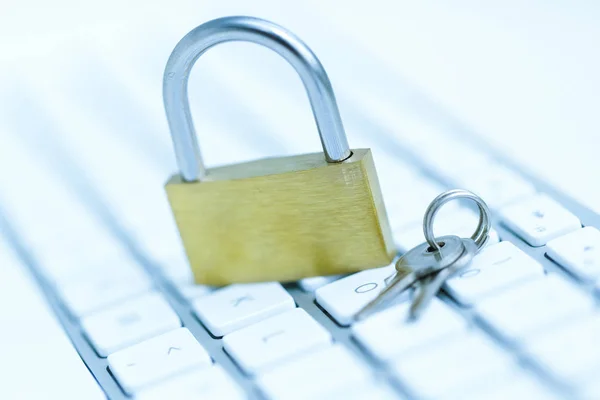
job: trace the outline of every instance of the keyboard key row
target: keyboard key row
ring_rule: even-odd
[[[365,320],[353,325],[352,330],[353,336],[371,355],[382,361],[388,361],[395,358],[401,357],[406,353],[439,340],[443,340],[453,335],[467,332],[467,320],[450,307],[439,300],[435,299],[431,304],[426,312],[419,320],[412,322],[407,321],[409,304],[408,302],[396,305],[378,313]]]
[[[549,241],[580,228],[581,224],[578,218],[561,205],[547,196],[542,194],[538,194],[504,208],[500,209],[502,223],[532,246],[544,246]]]
[[[341,276],[338,275],[334,276],[321,276],[306,278],[299,281],[298,284],[303,291],[308,292],[313,292],[319,288],[328,284],[340,278]]]
[[[296,308],[291,310],[263,320],[224,336],[223,345],[225,350],[246,373],[254,375],[270,369],[283,361],[289,360],[311,350],[330,345],[332,341],[331,334],[302,309]]]
[[[559,394],[554,391],[538,379],[524,371],[516,368],[514,370],[491,379],[483,380],[480,384],[476,384],[467,390],[463,389],[450,393],[444,394],[444,399],[449,400],[496,400],[517,399],[554,400],[565,399]]]
[[[217,290],[207,295],[197,298],[193,303],[193,307],[200,320],[207,328],[213,336],[220,337],[251,324],[291,309],[295,309],[295,301],[291,296],[279,283],[271,282],[267,283],[245,284],[235,284]]]
[[[195,400],[199,399],[208,400],[246,400],[247,396],[234,380],[226,373],[222,367],[215,365],[211,367],[195,369],[177,376],[159,384],[151,386],[141,391],[133,397],[137,400],[162,400],[166,399],[189,400]]]
[[[122,263],[117,267],[111,266],[102,271],[91,271],[70,279],[65,283],[59,283],[55,285],[63,301],[73,316],[80,318],[91,313],[149,291],[153,286],[147,274],[127,263]]]
[[[493,297],[483,300],[476,305],[476,311],[483,319],[506,337],[517,341],[536,340],[539,334],[549,329],[555,329],[572,318],[591,313],[595,308],[594,298],[590,296],[561,277],[554,275],[549,275],[518,284]]]
[[[160,293],[153,292],[121,303],[85,317],[81,319],[81,326],[90,342],[100,356],[105,357],[119,350],[160,334],[177,328],[181,326],[180,319]]]
[[[470,388],[486,383],[493,383],[500,375],[505,374],[517,368],[516,363],[508,352],[504,351],[489,339],[478,332],[473,332],[446,338],[442,338],[397,358],[392,361],[392,368],[399,380],[418,398],[442,398],[445,394],[459,391],[463,392]]]
[[[211,357],[186,328],[179,328],[114,353],[108,356],[108,363],[110,370],[126,393],[131,395],[144,387],[193,368],[210,367],[212,363]]]
[[[585,227],[550,241],[547,245],[547,256],[572,273],[581,279],[592,281],[600,278],[600,231],[593,227]]]
[[[600,336],[600,313],[591,313],[555,326],[541,333],[528,343],[526,350],[531,354],[555,376],[574,386],[580,387],[587,385],[592,381],[600,379],[600,347],[597,340]]]
[[[268,399],[286,400],[291,399],[338,398],[336,392],[342,391],[351,386],[369,383],[372,379],[372,369],[343,345],[336,344],[327,348],[308,353],[302,357],[259,376],[256,382]]]
[[[381,290],[385,287],[385,279],[390,276],[395,270],[393,266],[388,266],[359,272],[340,279],[317,289],[315,293],[315,297],[318,304],[339,324],[343,326],[349,326],[353,321],[354,315],[364,306],[378,295]],[[398,297],[398,302],[407,298],[408,294]]]
[[[205,285],[189,283],[183,283],[176,286],[177,292],[181,297],[184,301],[189,302],[195,299],[213,292],[215,288]]]
[[[475,256],[470,266],[463,271],[457,276],[447,281],[445,289],[453,298],[463,305],[468,306],[476,304],[481,300],[499,293],[522,281],[533,279],[543,276],[544,272],[543,266],[513,244],[509,242],[502,242],[483,249]]]

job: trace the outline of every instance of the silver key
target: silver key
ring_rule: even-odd
[[[388,278],[387,286],[381,291],[379,295],[364,307],[355,317],[357,320],[364,319],[395,299],[400,294],[411,287],[415,284],[431,275],[439,272],[459,261],[465,252],[465,247],[461,238],[457,236],[444,236],[437,239],[440,245],[440,251],[434,249],[426,242],[412,249],[403,255],[396,263],[396,273],[390,278]]]
[[[479,249],[485,245],[491,226],[490,211],[483,200],[471,192],[464,190],[455,189],[442,193],[433,200],[425,212],[423,223],[424,234],[426,242],[410,250],[401,257],[396,264],[396,272],[387,282],[387,286],[379,295],[356,314],[355,318],[359,320],[367,317],[408,289],[418,284],[419,290],[411,305],[410,317],[415,318],[419,316],[437,293],[447,279],[467,266]],[[480,220],[475,233],[468,239],[462,239],[456,236],[444,236],[436,239],[433,233],[433,219],[443,204],[456,198],[466,198],[475,201],[480,211]]]
[[[417,282],[418,286],[409,311],[409,318],[414,319],[419,318],[423,312],[437,294],[447,280],[469,266],[475,255],[479,250],[473,239],[461,239],[463,247],[463,252],[454,262],[438,272],[428,275]]]

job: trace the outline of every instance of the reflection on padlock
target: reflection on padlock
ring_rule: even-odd
[[[192,30],[176,46],[167,63],[163,86],[164,104],[180,170],[166,185],[167,194],[197,283],[220,285],[238,282],[273,281],[290,281],[317,275],[343,274],[389,264],[396,254],[371,152],[367,149],[350,150],[329,79],[317,57],[302,41],[286,29],[264,20],[247,17],[228,17],[211,21]],[[272,158],[215,168],[204,169],[190,113],[187,90],[189,72],[198,57],[211,47],[226,41],[248,41],[266,46],[284,57],[298,72],[308,94],[321,139],[324,153]]]

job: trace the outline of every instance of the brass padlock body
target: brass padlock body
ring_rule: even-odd
[[[337,163],[327,163],[322,153],[272,158],[209,169],[204,179],[197,182],[183,182],[180,175],[174,175],[166,185],[166,190],[196,282],[209,285],[225,285],[233,282],[278,281],[291,281],[311,276],[345,274],[372,267],[388,265],[395,255],[392,237],[371,152],[367,149],[356,149],[348,160]]]

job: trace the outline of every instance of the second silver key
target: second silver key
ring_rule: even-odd
[[[409,317],[412,319],[418,319],[422,313],[437,294],[447,280],[469,266],[474,257],[480,249],[472,239],[466,239],[461,239],[463,247],[463,253],[443,269],[436,273],[433,273],[420,279],[416,284],[417,288],[409,310]]]
[[[354,316],[358,320],[366,318],[394,299],[401,293],[411,287],[422,279],[439,272],[454,264],[463,257],[466,251],[463,241],[460,237],[450,235],[436,238],[439,250],[433,248],[426,242],[412,249],[403,255],[396,263],[396,272],[382,292]]]

